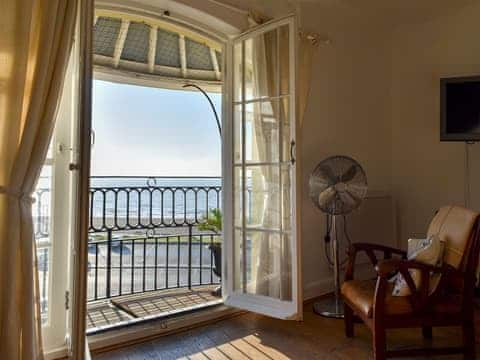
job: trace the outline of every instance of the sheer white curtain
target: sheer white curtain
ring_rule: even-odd
[[[291,230],[290,217],[292,204],[291,193],[291,177],[284,173],[289,169],[279,170],[275,167],[261,166],[259,171],[252,171],[251,180],[253,206],[251,217],[251,223],[260,228],[282,230],[280,235],[270,232],[251,233],[252,253],[252,276],[256,294],[273,297],[283,300],[291,300],[291,245],[292,237],[284,232]],[[288,28],[280,28],[275,32],[268,32],[253,39],[251,59],[253,98],[269,98],[289,93],[289,35]],[[288,162],[288,148],[290,140],[290,133],[288,99],[280,99],[253,103],[252,120],[252,147],[253,157],[265,161],[273,161]],[[301,126],[308,100],[313,56],[315,44],[302,33],[298,38],[297,69],[297,123]]]
[[[250,216],[250,224],[256,227],[266,229],[278,227],[278,216],[279,206],[277,186],[279,182],[278,170],[269,166],[260,166],[247,175],[250,179],[252,208]],[[278,273],[275,268],[275,254],[279,247],[275,235],[270,232],[252,232],[246,236],[250,238],[252,265],[251,274],[254,287],[254,293],[267,296],[273,296],[277,294],[279,289],[272,288],[273,284],[278,285]],[[264,161],[270,160],[279,154],[273,154],[271,147],[272,141],[276,143],[275,135],[277,130],[278,124],[271,101],[254,103],[251,105],[252,127],[252,157]],[[254,88],[263,94],[269,94],[269,77],[266,72],[268,65],[264,35],[254,38],[252,49]],[[254,98],[260,95],[255,93]]]
[[[47,152],[54,125],[55,116],[70,52],[72,46],[77,5],[77,0],[0,0],[0,19],[2,31],[0,38],[0,352],[2,359],[43,359],[42,348],[36,256],[31,207],[32,203],[31,197]]]
[[[251,177],[252,197],[251,201],[253,205],[250,222],[255,226],[268,231],[251,232],[250,236],[252,247],[252,276],[256,294],[287,300],[291,299],[291,263],[290,252],[291,238],[280,233],[282,220],[281,215],[289,212],[291,204],[289,191],[283,192],[280,188],[282,174],[278,165],[263,165],[252,171]],[[273,163],[278,163],[284,155],[280,153],[280,134],[284,131],[288,131],[288,118],[282,102],[276,98],[283,82],[288,83],[289,75],[288,67],[280,66],[281,59],[289,59],[288,46],[288,30],[285,36],[276,36],[280,29],[260,35],[253,39],[251,52],[252,66],[252,97],[257,99],[265,97],[265,101],[252,103],[252,157],[260,162]],[[290,189],[290,185],[284,181],[290,178],[286,176],[281,187]],[[284,134],[285,138],[290,139],[290,134]]]

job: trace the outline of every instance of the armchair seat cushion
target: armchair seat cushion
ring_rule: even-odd
[[[360,312],[365,316],[369,318],[373,318],[373,303],[376,284],[376,279],[372,280],[355,280],[345,281],[341,288],[341,292],[345,301],[350,305],[355,312]],[[413,308],[411,304],[409,296],[392,296],[393,283],[389,283],[386,290],[385,311],[386,315],[401,315],[413,313]],[[462,308],[461,297],[457,294],[450,294],[442,298],[437,301],[431,310],[438,313],[452,314],[456,314],[460,313]]]
[[[354,311],[362,312],[364,316],[371,318],[373,315],[373,303],[376,284],[376,280],[350,280],[343,283],[341,290],[341,292],[346,302],[352,306]],[[386,315],[399,315],[412,313],[413,309],[408,296],[399,297],[392,295],[393,284],[389,283],[388,286],[385,303],[385,311]]]

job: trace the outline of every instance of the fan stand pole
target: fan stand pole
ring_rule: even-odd
[[[314,303],[313,308],[314,312],[319,315],[330,318],[336,318],[340,319],[344,317],[343,308],[343,302],[340,295],[340,276],[338,242],[336,227],[336,216],[332,214],[332,231],[333,235],[331,240],[332,242],[332,249],[334,280],[334,293],[324,297],[320,300]]]

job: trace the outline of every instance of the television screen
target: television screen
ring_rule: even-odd
[[[480,141],[480,76],[478,77],[458,78],[441,79],[441,141]]]

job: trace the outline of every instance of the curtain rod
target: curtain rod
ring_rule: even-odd
[[[300,29],[299,34],[299,35],[310,41],[312,45],[327,45],[331,44],[331,40],[330,38],[326,36],[322,36],[317,33],[305,32],[301,30]]]

